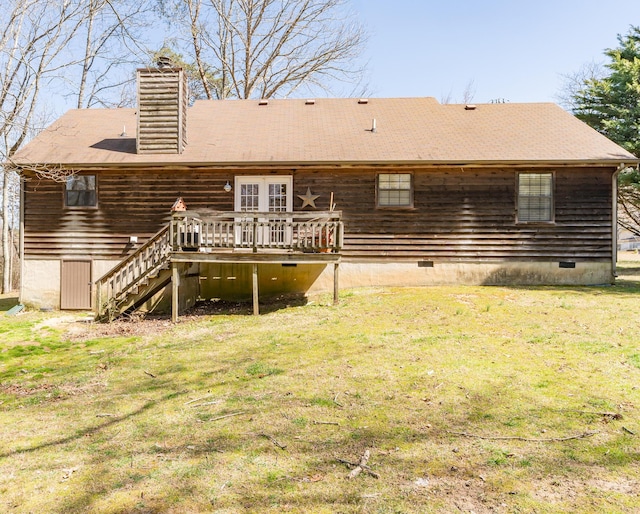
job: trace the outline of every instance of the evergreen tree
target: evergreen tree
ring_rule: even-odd
[[[574,114],[592,127],[635,155],[640,156],[640,27],[632,26],[626,35],[618,35],[618,47],[604,51],[609,60],[605,66],[607,71],[602,78],[588,78],[573,96]],[[619,218],[620,225],[640,236],[640,173],[635,169],[627,169],[619,175],[619,204],[626,215]]]

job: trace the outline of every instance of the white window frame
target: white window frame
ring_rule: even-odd
[[[379,173],[376,178],[376,207],[384,209],[410,209],[414,207],[414,178],[412,173]],[[408,192],[408,199],[406,203],[396,202],[392,202],[388,196],[395,192],[404,192]],[[408,187],[401,187],[404,183],[398,182],[394,185],[391,181],[387,181],[386,177],[408,177]],[[391,187],[381,187],[388,184]]]
[[[234,207],[237,212],[241,212],[241,186],[248,184],[259,184],[261,187],[261,192],[259,198],[259,203],[257,212],[269,212],[268,199],[268,188],[269,184],[277,184],[286,183],[287,187],[286,200],[286,208],[284,212],[291,212],[293,209],[293,177],[289,175],[270,175],[268,176],[239,176],[235,178],[235,202]]]
[[[239,176],[235,177],[234,211],[239,212],[246,212],[247,215],[235,220],[240,223],[249,218],[254,219],[249,213],[254,212],[264,213],[271,212],[293,212],[293,176],[289,175],[265,175],[261,176]],[[275,229],[265,226],[263,231],[258,233],[258,244],[267,244],[271,243],[275,245],[281,244],[285,245],[291,240],[292,234],[290,227],[291,218],[284,216],[282,221],[287,228]],[[241,193],[242,185],[259,184],[258,209],[255,211],[241,211]],[[287,189],[285,199],[286,206],[284,211],[269,211],[269,185],[274,184],[282,184],[286,184]],[[240,226],[236,228],[236,240],[241,241],[243,246],[252,244],[252,235],[245,231],[244,232]],[[267,221],[266,218],[262,218],[257,221]]]
[[[522,172],[516,174],[516,201],[517,205],[516,218],[518,223],[529,224],[547,224],[555,222],[555,172]],[[540,179],[539,187],[541,191],[537,194],[527,194],[523,192],[524,186],[522,182],[525,177],[530,180]],[[543,203],[547,203],[549,216],[546,218],[532,215],[544,208]],[[548,191],[542,191],[542,180],[548,181],[549,186]],[[536,201],[538,205],[535,205]]]

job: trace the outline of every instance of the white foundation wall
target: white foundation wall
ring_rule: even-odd
[[[433,267],[421,267],[416,263],[365,263],[343,262],[339,265],[338,285],[340,290],[359,287],[392,286],[419,286],[464,284],[473,285],[597,285],[613,283],[612,263],[575,263],[575,268],[561,268],[559,262],[454,263],[433,262]],[[29,307],[38,308],[46,307],[60,309],[60,260],[24,260],[22,288],[20,301]],[[334,265],[328,264],[306,292],[310,294],[332,292],[334,285]],[[114,260],[93,260],[92,265],[92,281],[97,280],[120,261]]]
[[[61,260],[34,260],[24,259],[22,273],[22,284],[20,302],[28,307],[37,308],[47,308],[60,309]],[[92,260],[92,281],[98,279],[118,263],[118,260]]]
[[[28,307],[35,307],[37,308],[46,307],[58,309],[60,305],[60,277],[61,265],[60,260],[24,260],[22,266],[22,272],[20,302],[24,304]]]
[[[575,263],[575,268],[561,268],[559,262],[454,263],[433,263],[433,267],[419,267],[417,263],[362,263],[344,262],[339,265],[339,277],[338,282],[340,290],[358,287],[395,286],[470,285],[598,285],[614,283],[613,272],[611,263]],[[312,286],[308,293],[326,292],[333,290],[333,266],[328,266]]]

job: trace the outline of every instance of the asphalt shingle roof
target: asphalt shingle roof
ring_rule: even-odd
[[[106,165],[203,164],[218,165],[245,164],[402,163],[442,164],[489,163],[625,163],[638,162],[635,157],[556,105],[549,103],[513,104],[478,104],[474,110],[458,104],[441,105],[434,98],[412,98],[370,99],[364,104],[356,99],[321,99],[310,105],[304,99],[270,100],[266,106],[254,100],[198,101],[187,112],[187,145],[183,154],[155,154],[139,155],[135,153],[136,109],[90,109],[69,111],[16,154],[13,160],[19,164]],[[371,130],[375,118],[376,132]]]

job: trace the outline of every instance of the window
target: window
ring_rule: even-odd
[[[552,222],[554,214],[553,209],[553,173],[520,173],[518,176],[518,193],[517,218],[519,222]]]
[[[65,205],[68,207],[94,207],[97,205],[96,182],[96,175],[74,175],[67,178],[65,188]]]
[[[394,174],[378,174],[377,206],[381,207],[413,207],[412,186],[412,175],[408,173],[398,173]]]

